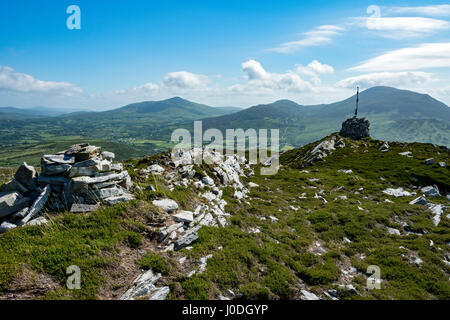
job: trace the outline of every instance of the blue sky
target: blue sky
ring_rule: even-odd
[[[331,102],[350,96],[357,84],[364,88],[376,85],[387,85],[425,92],[450,104],[450,4],[442,1],[252,1],[217,0],[201,1],[108,1],[16,0],[0,2],[0,106],[32,107],[40,105],[71,108],[103,110],[138,101],[163,99],[178,95],[194,101],[217,106],[233,105],[244,107],[286,98],[304,104]],[[66,25],[68,5],[78,5],[81,11],[81,30],[69,30]]]

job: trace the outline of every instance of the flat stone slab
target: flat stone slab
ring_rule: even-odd
[[[388,189],[383,190],[383,193],[397,197],[409,196],[413,195],[410,192],[406,191],[402,188],[401,187],[396,189],[390,188],[386,188]]]
[[[63,174],[69,170],[70,170],[71,166],[70,164],[55,164],[53,165],[43,165],[42,168],[42,174],[49,176],[54,175]]]
[[[42,160],[46,163],[65,164],[74,164],[75,162],[75,158],[76,157],[67,155],[61,154],[57,155],[44,155],[42,158]]]
[[[193,213],[189,211],[185,211],[183,210],[174,215],[173,216],[174,220],[178,222],[189,223],[193,222],[194,220]]]
[[[29,190],[35,190],[37,189],[36,180],[37,176],[38,176],[36,171],[35,168],[29,165],[25,162],[19,167],[19,168],[16,173],[15,172],[14,178],[19,182],[26,188]]]
[[[3,217],[10,215],[24,208],[28,205],[29,201],[29,198],[25,198],[19,193],[15,191],[9,191],[7,192],[1,192],[0,195],[0,218]]]
[[[198,239],[198,235],[197,231],[193,231],[186,234],[181,238],[176,241],[174,245],[174,250],[176,251],[181,249],[189,245]]]
[[[99,205],[78,204],[73,204],[71,207],[70,212],[74,213],[78,213],[91,212],[97,210],[99,207]]]
[[[425,195],[433,197],[440,197],[441,195],[438,188],[434,186],[425,186],[427,187],[423,187],[421,190]]]
[[[66,184],[69,184],[70,180],[64,177],[60,176],[52,176],[40,175],[38,178],[38,184],[43,185],[58,185],[62,186]]]
[[[39,197],[38,197],[30,208],[26,216],[21,220],[20,225],[21,225],[25,224],[36,216],[42,209],[46,203],[50,195],[51,191],[51,186],[47,185],[42,192]]]

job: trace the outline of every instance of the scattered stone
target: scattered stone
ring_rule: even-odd
[[[33,204],[30,208],[26,216],[21,220],[20,225],[21,225],[25,224],[36,216],[42,209],[46,203],[50,195],[51,190],[51,186],[47,185],[39,196],[34,202]]]
[[[157,289],[153,292],[152,293],[149,299],[150,300],[165,300],[165,299],[170,292],[170,290],[169,286],[165,286]]]
[[[421,190],[426,196],[435,197],[440,197],[441,195],[437,186],[425,186],[427,187],[423,187]]]
[[[150,172],[151,173],[157,175],[158,175],[162,174],[165,170],[164,168],[157,164],[154,164],[152,165],[147,168]]]
[[[412,158],[412,152],[408,151],[406,152],[399,153],[399,155],[405,156],[409,158]]]
[[[114,205],[123,202],[130,201],[135,199],[133,195],[128,193],[124,193],[123,195],[107,198],[103,200],[106,204],[110,205]]]
[[[390,188],[386,188],[388,189],[383,190],[383,193],[397,197],[409,196],[413,195],[410,192],[403,190],[404,189],[400,187],[396,189]]]
[[[301,296],[301,300],[319,300],[319,298],[313,293],[309,292],[305,290],[301,290],[302,295]]]
[[[195,231],[188,233],[181,238],[176,241],[174,245],[174,250],[177,251],[189,245],[198,239],[198,233]]]
[[[389,144],[386,142],[384,142],[379,149],[381,152],[388,152],[389,150]]]
[[[446,162],[439,162],[439,166],[443,168],[446,168]]]
[[[207,175],[206,175],[202,178],[202,182],[206,185],[214,185],[214,180],[210,177]]]
[[[390,235],[396,235],[400,236],[401,235],[399,230],[397,229],[388,227],[388,229],[387,230]]]
[[[421,196],[415,199],[408,203],[411,205],[419,204],[420,205],[426,205],[427,203],[426,198],[423,196]]]
[[[102,159],[109,160],[107,161],[111,161],[115,158],[115,154],[111,152],[106,151],[102,151],[101,154]]]
[[[337,171],[340,173],[351,174],[354,172],[350,169],[346,170],[342,169]]]
[[[39,217],[37,218],[32,220],[25,224],[27,226],[38,226],[43,225],[49,223],[49,221],[44,217]]]
[[[56,164],[74,164],[75,162],[75,158],[76,157],[62,154],[57,154],[59,155],[43,155],[42,160],[41,158],[41,163],[45,165],[45,164],[49,165]]]
[[[155,275],[152,270],[148,270],[148,271],[139,276],[133,283],[133,287],[128,290],[121,298],[121,300],[133,300],[138,297],[144,296],[156,289],[155,284],[161,277],[161,274],[159,273]]]
[[[4,222],[0,224],[0,233],[3,233],[9,230],[13,229],[17,227],[15,224],[10,223],[6,221],[4,221]]]
[[[70,212],[74,213],[78,213],[91,212],[96,210],[100,207],[99,206],[97,203],[96,205],[80,204],[74,203],[71,208],[70,211]]]
[[[184,211],[184,210],[179,212],[173,216],[174,220],[178,222],[188,223],[188,224],[194,221],[193,213],[190,211]]]
[[[428,206],[429,210],[433,213],[434,216],[432,218],[433,224],[436,226],[438,226],[441,220],[441,217],[446,209],[446,207],[441,204],[433,204],[432,203],[428,204]]]
[[[435,164],[435,159],[433,158],[428,158],[430,159],[426,159],[425,162],[426,165],[431,165]]]
[[[178,209],[178,205],[174,200],[168,199],[162,199],[160,200],[154,200],[153,199],[152,204],[160,208],[169,213],[174,211]]]
[[[53,165],[43,165],[42,168],[42,174],[45,175],[49,176],[61,174],[64,174],[72,168],[73,167],[69,164],[55,164]]]

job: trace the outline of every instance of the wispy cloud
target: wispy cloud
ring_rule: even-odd
[[[309,47],[322,45],[330,43],[333,41],[333,38],[341,34],[344,28],[334,25],[321,25],[312,30],[309,31],[302,34],[302,38],[298,40],[287,42],[281,44],[277,47],[269,49],[271,51],[281,53],[291,53],[305,47]]]
[[[438,16],[436,17],[450,16],[450,4],[445,4],[443,5],[418,6],[393,7],[389,7],[386,9],[388,13],[393,14],[415,14],[429,16]]]
[[[17,92],[28,93],[41,93],[55,95],[73,96],[81,94],[83,90],[77,86],[68,82],[60,82],[39,80],[30,75],[15,71],[13,68],[5,66],[0,66],[0,90]]]
[[[403,86],[420,85],[424,84],[433,80],[433,75],[429,73],[417,71],[418,72],[387,72],[373,73],[361,75],[344,79],[340,81],[335,84],[339,87],[352,89],[359,85],[362,88],[368,88],[381,85],[386,86],[402,87]]]
[[[169,73],[165,76],[163,80],[163,84],[167,87],[171,88],[188,89],[201,88],[206,86],[210,81],[209,77],[200,74],[196,74],[185,71],[178,71]]]
[[[378,56],[350,69],[354,71],[403,71],[436,68],[450,67],[450,43],[425,43],[416,47],[406,48],[391,51]]]

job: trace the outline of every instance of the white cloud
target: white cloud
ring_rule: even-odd
[[[341,27],[333,25],[322,25],[310,31],[303,33],[303,38],[299,40],[287,42],[281,44],[277,47],[268,50],[280,53],[291,53],[296,51],[304,47],[318,46],[330,43],[333,41],[333,38],[341,34],[341,32],[345,30]]]
[[[117,90],[115,93],[120,95],[123,94],[149,94],[151,95],[156,93],[160,89],[160,85],[150,82],[143,85],[128,89]]]
[[[0,90],[28,93],[41,93],[55,95],[59,95],[70,96],[77,95],[82,93],[82,89],[73,84],[66,82],[43,81],[36,79],[30,75],[18,72],[12,68],[5,66],[4,67],[0,66]]]
[[[386,10],[390,13],[399,14],[417,14],[429,16],[450,16],[450,6],[449,4],[446,4],[442,5],[419,6],[399,7],[391,7]]]
[[[450,67],[450,43],[427,43],[416,47],[394,50],[378,56],[350,69],[350,70],[361,71],[399,71],[416,70],[432,68],[437,68]]]
[[[407,37],[418,37],[444,30],[448,30],[450,27],[450,23],[444,20],[421,17],[371,17],[362,19],[369,30],[379,32],[379,35],[387,38],[400,39]]]
[[[173,72],[169,73],[165,76],[163,80],[163,84],[167,87],[171,88],[186,89],[192,89],[205,87],[211,80],[206,76],[192,73],[184,71]]]
[[[362,88],[367,88],[375,86],[388,86],[401,87],[415,85],[420,85],[424,84],[433,80],[432,74],[424,72],[382,72],[378,73],[373,73],[361,75],[344,79],[335,84],[339,87],[352,89],[359,85]]]
[[[230,87],[231,91],[238,92],[247,92],[258,93],[272,91],[305,92],[313,90],[313,85],[309,82],[302,79],[299,74],[293,71],[289,71],[281,74],[277,73],[270,73],[266,71],[258,61],[251,60],[242,63],[242,69],[247,75],[248,82],[244,84],[237,84]]]
[[[296,65],[296,70],[298,73],[310,76],[316,76],[322,74],[334,73],[334,69],[331,65],[323,64],[316,60],[314,60],[306,66],[300,65]]]

